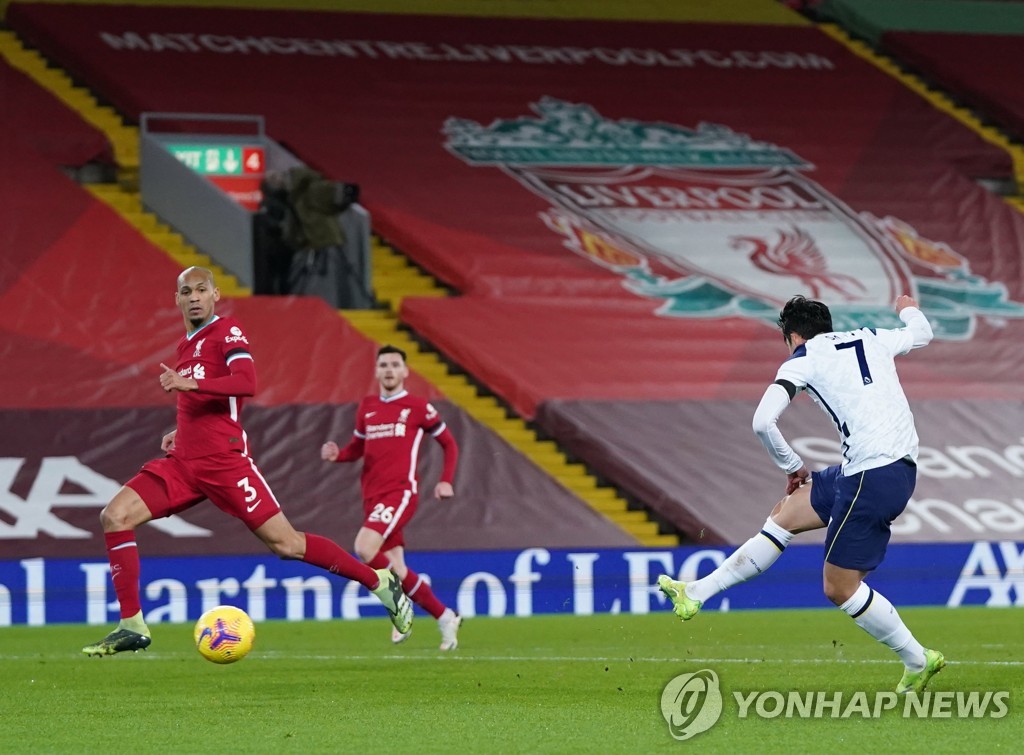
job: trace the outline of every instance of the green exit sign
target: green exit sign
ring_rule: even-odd
[[[227,176],[249,174],[262,174],[264,170],[264,151],[261,147],[190,144],[168,144],[168,149],[177,159],[190,168],[201,174]]]

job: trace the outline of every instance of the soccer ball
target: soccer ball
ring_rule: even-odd
[[[255,636],[255,628],[251,619],[241,608],[222,604],[207,611],[198,620],[194,629],[194,640],[199,653],[209,661],[219,664],[233,663],[245,657],[253,647]]]

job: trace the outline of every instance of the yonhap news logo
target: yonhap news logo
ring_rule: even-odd
[[[844,719],[854,718],[877,719],[893,711],[890,715],[898,715],[904,718],[984,718],[1001,719],[1009,713],[1010,691],[928,691],[903,695],[890,691],[869,692],[817,691],[790,691],[784,692],[776,691],[732,692],[736,702],[738,718],[821,718]]]
[[[686,740],[711,728],[718,720],[722,713],[723,701],[717,674],[708,668],[676,676],[664,688],[661,699],[661,709],[672,737],[678,740]]]
[[[735,714],[738,719],[762,718],[847,719],[853,718],[878,719],[884,716],[899,716],[906,718],[1002,719],[1009,714],[1011,695],[1010,691],[930,691],[901,695],[891,691],[794,691],[762,690],[758,691],[734,691],[730,694],[735,702]],[[722,694],[718,674],[709,668],[678,675],[668,682],[662,692],[660,706],[672,737],[678,740],[687,740],[712,728],[724,713],[731,713]]]

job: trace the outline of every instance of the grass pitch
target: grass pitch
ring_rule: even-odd
[[[903,669],[898,660],[837,610],[707,613],[684,625],[666,613],[648,615],[550,616],[466,620],[455,653],[439,653],[435,622],[419,614],[411,640],[392,647],[386,621],[259,623],[255,648],[249,658],[228,667],[203,661],[192,645],[191,625],[157,625],[150,651],[98,659],[80,656],[79,647],[102,636],[108,627],[65,626],[0,628],[0,749],[4,752],[75,752],[186,753],[206,751],[265,752],[524,752],[637,753],[684,748],[713,752],[1020,752],[1024,729],[1024,610],[964,609],[905,609],[901,613],[923,643],[941,649],[950,663],[929,688],[934,691],[1010,691],[1009,713],[1001,718],[904,718],[895,710],[874,718],[740,718],[732,692],[892,691]],[[672,739],[660,709],[661,690],[677,673],[712,668],[720,678],[726,706],[716,726],[684,743]]]

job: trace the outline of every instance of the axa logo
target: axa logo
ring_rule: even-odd
[[[661,699],[661,709],[672,737],[678,740],[687,740],[711,728],[720,718],[723,707],[723,702],[718,675],[710,669],[702,669],[695,672],[677,675],[664,688]]]
[[[970,603],[977,604],[980,600],[985,606],[998,607],[1024,606],[1024,547],[1009,541],[996,543],[986,542],[975,542],[947,602],[947,606],[954,607]]]

